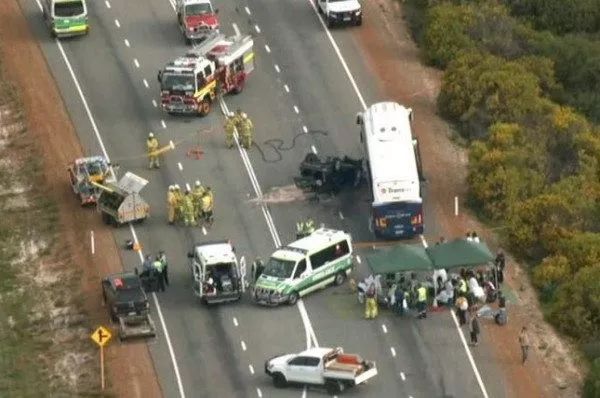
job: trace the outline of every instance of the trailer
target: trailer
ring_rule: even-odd
[[[96,183],[92,183],[99,187],[102,191],[97,203],[97,208],[101,212],[103,221],[108,225],[120,226],[127,223],[136,222],[142,222],[150,215],[150,207],[142,197],[139,192],[147,185],[148,181],[128,171],[117,184],[111,183],[103,185]]]

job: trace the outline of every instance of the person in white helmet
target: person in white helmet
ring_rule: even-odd
[[[254,130],[252,121],[250,119],[247,114],[242,112],[241,115],[241,119],[239,132],[241,137],[241,142],[242,146],[246,149],[250,149],[252,145],[252,139]]]
[[[192,191],[192,198],[194,206],[194,212],[196,216],[196,219],[199,219],[201,215],[202,211],[201,212],[202,204],[202,197],[204,194],[206,190],[202,185],[200,181],[196,179],[194,187]]]
[[[156,152],[158,151],[159,147],[159,142],[151,131],[148,136],[147,143],[147,150],[149,162],[149,169],[155,168],[160,168],[159,156]]]
[[[226,135],[225,137],[225,141],[227,148],[232,148],[234,144],[234,134],[236,127],[236,118],[233,112],[229,112],[226,118],[224,126],[225,131]]]

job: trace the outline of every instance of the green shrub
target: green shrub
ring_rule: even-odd
[[[600,397],[600,358],[598,358],[593,361],[589,372],[586,378],[583,391],[583,398],[596,398]]]

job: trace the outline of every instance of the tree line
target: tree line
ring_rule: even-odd
[[[548,320],[558,329],[587,347],[594,365],[586,386],[589,396],[600,393],[600,231],[600,127],[596,124],[600,118],[600,3],[596,0],[550,0],[460,1],[410,0],[405,10],[426,63],[445,70],[438,102],[439,112],[453,124],[469,145],[469,202],[483,218],[502,227],[511,251],[531,266],[531,279],[538,289]]]

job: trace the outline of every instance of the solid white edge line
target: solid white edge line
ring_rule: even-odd
[[[484,398],[488,398],[487,390],[484,384],[468,345],[455,314],[452,308],[449,312],[453,320],[459,335],[460,339],[465,350],[473,371],[474,371],[476,378]]]
[[[55,39],[55,41],[75,86],[83,105],[102,152],[107,161],[110,163],[110,157],[109,157],[95,121],[75,73],[62,45],[58,39]],[[152,293],[165,337],[169,351],[180,395],[181,398],[185,398],[185,394],[178,366],[167,328],[163,318],[161,308],[155,293]],[[133,226],[129,224],[130,229],[133,237],[137,243],[137,238]],[[39,0],[35,0],[41,12],[43,8]],[[141,251],[139,251],[140,260],[143,260],[143,255]]]
[[[361,104],[361,105],[365,111],[367,108],[366,103],[362,95],[359,90],[355,80],[345,60],[342,55],[340,50],[337,44],[323,20],[320,16],[314,1],[312,0],[306,0],[311,6],[317,16],[317,19],[324,29],[329,40],[334,49],[337,56],[340,61]]]

